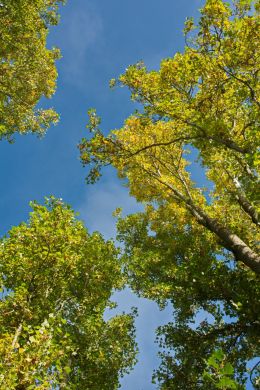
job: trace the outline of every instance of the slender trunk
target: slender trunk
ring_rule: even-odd
[[[232,178],[232,173],[231,175],[227,169],[226,172],[231,181],[235,187],[237,191],[230,191],[231,193],[235,198],[238,202],[241,207],[251,218],[254,223],[259,227],[260,225],[259,220],[259,216],[257,211],[247,198],[238,179],[233,177]]]
[[[191,198],[187,198],[179,191],[168,183],[161,179],[161,175],[159,171],[156,175],[153,175],[156,179],[158,181],[172,191],[175,198],[182,202],[184,202],[187,208],[195,218],[197,222],[205,227],[213,233],[217,235],[221,241],[223,246],[234,254],[235,260],[243,262],[247,266],[253,271],[258,274],[260,274],[260,256],[250,248],[249,249],[248,245],[235,234],[233,233],[227,228],[223,226],[215,219],[208,216],[200,207],[196,206]]]
[[[234,254],[236,260],[242,262],[252,270],[258,274],[260,274],[260,256],[250,248],[249,249],[248,245],[235,234],[231,232],[226,228],[220,225],[217,220],[211,218],[201,210],[196,210],[201,217],[198,222],[217,235],[221,239],[223,246]]]
[[[16,345],[22,330],[22,324],[21,322],[16,330],[12,343],[11,347],[12,351],[14,349]]]
[[[236,195],[235,195],[238,201],[242,208],[251,218],[254,223],[258,226],[260,225],[259,222],[259,217],[257,212],[244,195],[238,192]]]
[[[12,341],[11,348],[8,353],[4,360],[4,365],[11,366],[11,356],[13,352],[14,348],[15,349],[21,333],[22,331],[23,326],[22,321],[16,329],[13,340]],[[5,375],[3,375],[0,379],[0,385],[2,385],[3,384],[5,379]],[[23,390],[23,387],[19,387],[19,384],[18,387],[16,385],[15,389],[19,390]],[[26,389],[25,386],[24,389]]]

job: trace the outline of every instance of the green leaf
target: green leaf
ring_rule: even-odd
[[[234,371],[234,370],[233,366],[229,363],[226,363],[223,369],[221,370],[222,374],[227,375],[233,375]]]
[[[217,388],[222,389],[228,390],[231,389],[237,389],[237,385],[235,381],[228,377],[222,377],[218,383],[216,385]]]

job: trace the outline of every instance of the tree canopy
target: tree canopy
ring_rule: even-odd
[[[111,165],[116,168],[120,177],[127,180],[131,195],[146,205],[146,211],[120,220],[118,237],[125,245],[124,267],[129,283],[138,294],[155,300],[162,305],[171,300],[173,307],[173,322],[158,330],[159,341],[162,348],[162,363],[155,376],[162,389],[235,388],[244,390],[247,377],[247,362],[260,355],[257,343],[259,331],[259,279],[260,267],[259,244],[259,91],[259,1],[235,0],[231,5],[220,0],[207,0],[201,11],[201,18],[197,24],[191,19],[187,19],[185,27],[186,46],[184,52],[163,60],[158,71],[148,71],[142,62],[128,67],[125,73],[110,84],[128,86],[132,99],[143,107],[127,119],[123,127],[105,136],[100,129],[100,121],[94,109],[90,111],[89,128],[93,135],[91,139],[83,138],[79,146],[82,163],[91,167],[87,180],[93,182],[98,179],[102,166]],[[195,181],[191,173],[192,169],[202,169],[206,177],[202,186]],[[253,385],[258,388],[260,380],[254,379],[258,364],[256,364],[249,375]],[[202,314],[205,319],[197,321]]]
[[[116,316],[107,321],[103,318],[105,309],[111,306],[110,297],[114,289],[123,287],[118,258],[118,251],[110,240],[106,242],[98,233],[89,234],[81,221],[76,218],[72,210],[58,199],[50,198],[44,206],[32,202],[33,209],[29,221],[11,229],[8,235],[1,240],[0,255],[0,275],[2,295],[0,303],[0,389],[48,389],[52,388],[109,390],[118,388],[120,376],[133,366],[135,360],[136,348],[134,340],[133,314]]]
[[[41,97],[51,97],[55,90],[57,74],[55,62],[59,55],[59,49],[48,49],[46,43],[49,26],[57,24],[58,20],[57,8],[59,3],[63,3],[63,0],[2,0],[0,6],[0,37],[1,41],[0,60],[0,138],[10,138],[16,132],[22,133],[33,132],[41,135],[51,124],[57,122],[58,116],[53,109],[40,109],[37,105]]]

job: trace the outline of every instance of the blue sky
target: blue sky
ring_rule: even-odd
[[[33,135],[17,136],[15,144],[11,145],[4,141],[0,143],[2,188],[0,202],[1,234],[5,233],[13,226],[28,218],[30,199],[43,202],[44,196],[54,195],[61,198],[79,212],[90,231],[99,230],[107,238],[115,236],[115,221],[111,215],[116,207],[123,207],[125,213],[134,212],[140,208],[133,199],[128,196],[127,189],[123,187],[112,170],[108,169],[99,183],[94,186],[87,186],[84,181],[86,170],[81,166],[76,145],[86,134],[87,110],[94,106],[102,117],[102,128],[108,130],[121,127],[124,120],[134,109],[127,90],[120,88],[111,91],[108,86],[110,79],[120,74],[131,64],[143,59],[149,69],[158,68],[162,58],[171,56],[177,51],[182,51],[184,46],[182,31],[186,16],[198,16],[198,10],[203,4],[203,0],[124,0],[68,0],[66,6],[61,9],[61,21],[58,27],[52,28],[48,45],[60,47],[63,57],[58,63],[59,76],[56,95],[46,105],[54,107],[61,116],[60,124],[50,129],[44,138],[40,140]],[[170,307],[161,313],[153,302],[138,299],[127,290],[116,295],[120,310],[127,310],[134,305],[138,307],[137,333],[140,351],[139,362],[134,371],[122,380],[122,390],[149,390],[155,388],[151,383],[151,372],[157,365],[154,329],[159,325],[170,320]]]

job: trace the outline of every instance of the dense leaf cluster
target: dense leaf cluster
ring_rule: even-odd
[[[45,389],[54,388],[77,389],[118,389],[119,377],[133,365],[136,351],[134,340],[133,315],[125,315],[117,316],[106,322],[103,318],[105,309],[111,305],[109,299],[114,288],[119,288],[123,285],[120,276],[120,266],[117,258],[118,252],[111,241],[105,242],[98,233],[89,235],[82,222],[77,219],[71,209],[58,200],[50,199],[44,207],[33,202],[33,210],[29,221],[11,229],[8,236],[1,241],[0,256],[0,270],[2,297],[0,304],[0,381],[2,389]]]
[[[119,176],[127,180],[131,195],[147,206],[144,212],[119,220],[118,237],[125,245],[126,252],[123,257],[125,273],[132,288],[141,296],[153,299],[163,305],[170,301],[173,305],[173,322],[158,329],[158,338],[161,348],[162,365],[154,375],[162,389],[198,389],[233,388],[244,389],[248,377],[247,362],[259,356],[258,337],[260,328],[259,315],[259,279],[260,267],[259,244],[259,108],[260,104],[259,85],[260,54],[259,49],[259,1],[237,0],[230,5],[220,0],[207,0],[201,11],[201,18],[196,26],[192,19],[187,19],[185,28],[186,40],[185,51],[162,61],[159,71],[148,71],[142,62],[129,67],[112,85],[119,84],[130,88],[132,99],[142,104],[142,110],[129,117],[121,129],[112,131],[107,137],[102,133],[94,111],[90,112],[90,128],[93,134],[91,139],[83,139],[79,146],[83,165],[91,166],[88,181],[93,182],[99,177],[102,166],[111,164],[117,169]],[[206,179],[203,187],[192,178],[190,165],[204,170]],[[250,375],[251,382],[258,389],[260,379],[255,379],[257,368],[256,364]],[[195,151],[198,156],[195,162]]]
[[[46,43],[48,32],[48,26],[57,24],[58,18],[57,9],[62,0],[2,0],[0,4],[0,38],[1,42],[0,55],[0,137],[10,139],[13,134],[17,132],[21,133],[34,132],[40,135],[53,123],[57,122],[58,116],[53,109],[41,109],[36,106],[42,96],[51,97],[55,90],[56,86],[57,71],[54,63],[59,57],[59,50],[46,48]]]
[[[149,71],[142,62],[128,67],[125,73],[110,84],[128,86],[132,99],[142,105],[142,109],[127,119],[123,127],[105,136],[100,129],[100,119],[94,110],[89,111],[89,128],[93,138],[84,138],[79,145],[82,163],[91,167],[88,182],[96,182],[103,166],[112,165],[117,169],[119,176],[127,181],[131,195],[144,204],[144,211],[118,220],[118,240],[123,243],[124,251],[121,257],[113,242],[104,240],[98,232],[90,235],[71,209],[58,199],[49,198],[44,206],[34,203],[29,221],[11,229],[8,235],[1,239],[0,254],[0,387],[4,389],[80,389],[107,390],[119,388],[119,378],[135,364],[136,348],[134,340],[134,313],[115,316],[108,321],[104,321],[104,310],[111,306],[110,298],[113,290],[122,288],[125,280],[138,295],[155,300],[162,308],[169,303],[173,306],[173,321],[157,329],[157,340],[161,348],[161,364],[152,378],[161,389],[245,389],[248,379],[256,390],[260,385],[258,371],[260,321],[259,316],[259,281],[260,267],[259,244],[259,106],[259,57],[259,0],[234,0],[231,5],[221,0],[206,0],[198,24],[187,18],[184,31],[186,40],[184,52],[163,60],[159,71]],[[0,5],[0,138],[12,139],[12,134],[34,132],[41,135],[58,116],[54,111],[37,109],[40,97],[50,97],[55,92],[57,72],[54,64],[60,53],[55,49],[47,49],[46,42],[49,27],[58,23],[58,5],[63,0],[1,0]],[[191,175],[190,164],[197,168],[199,163],[206,177],[203,187]]]

